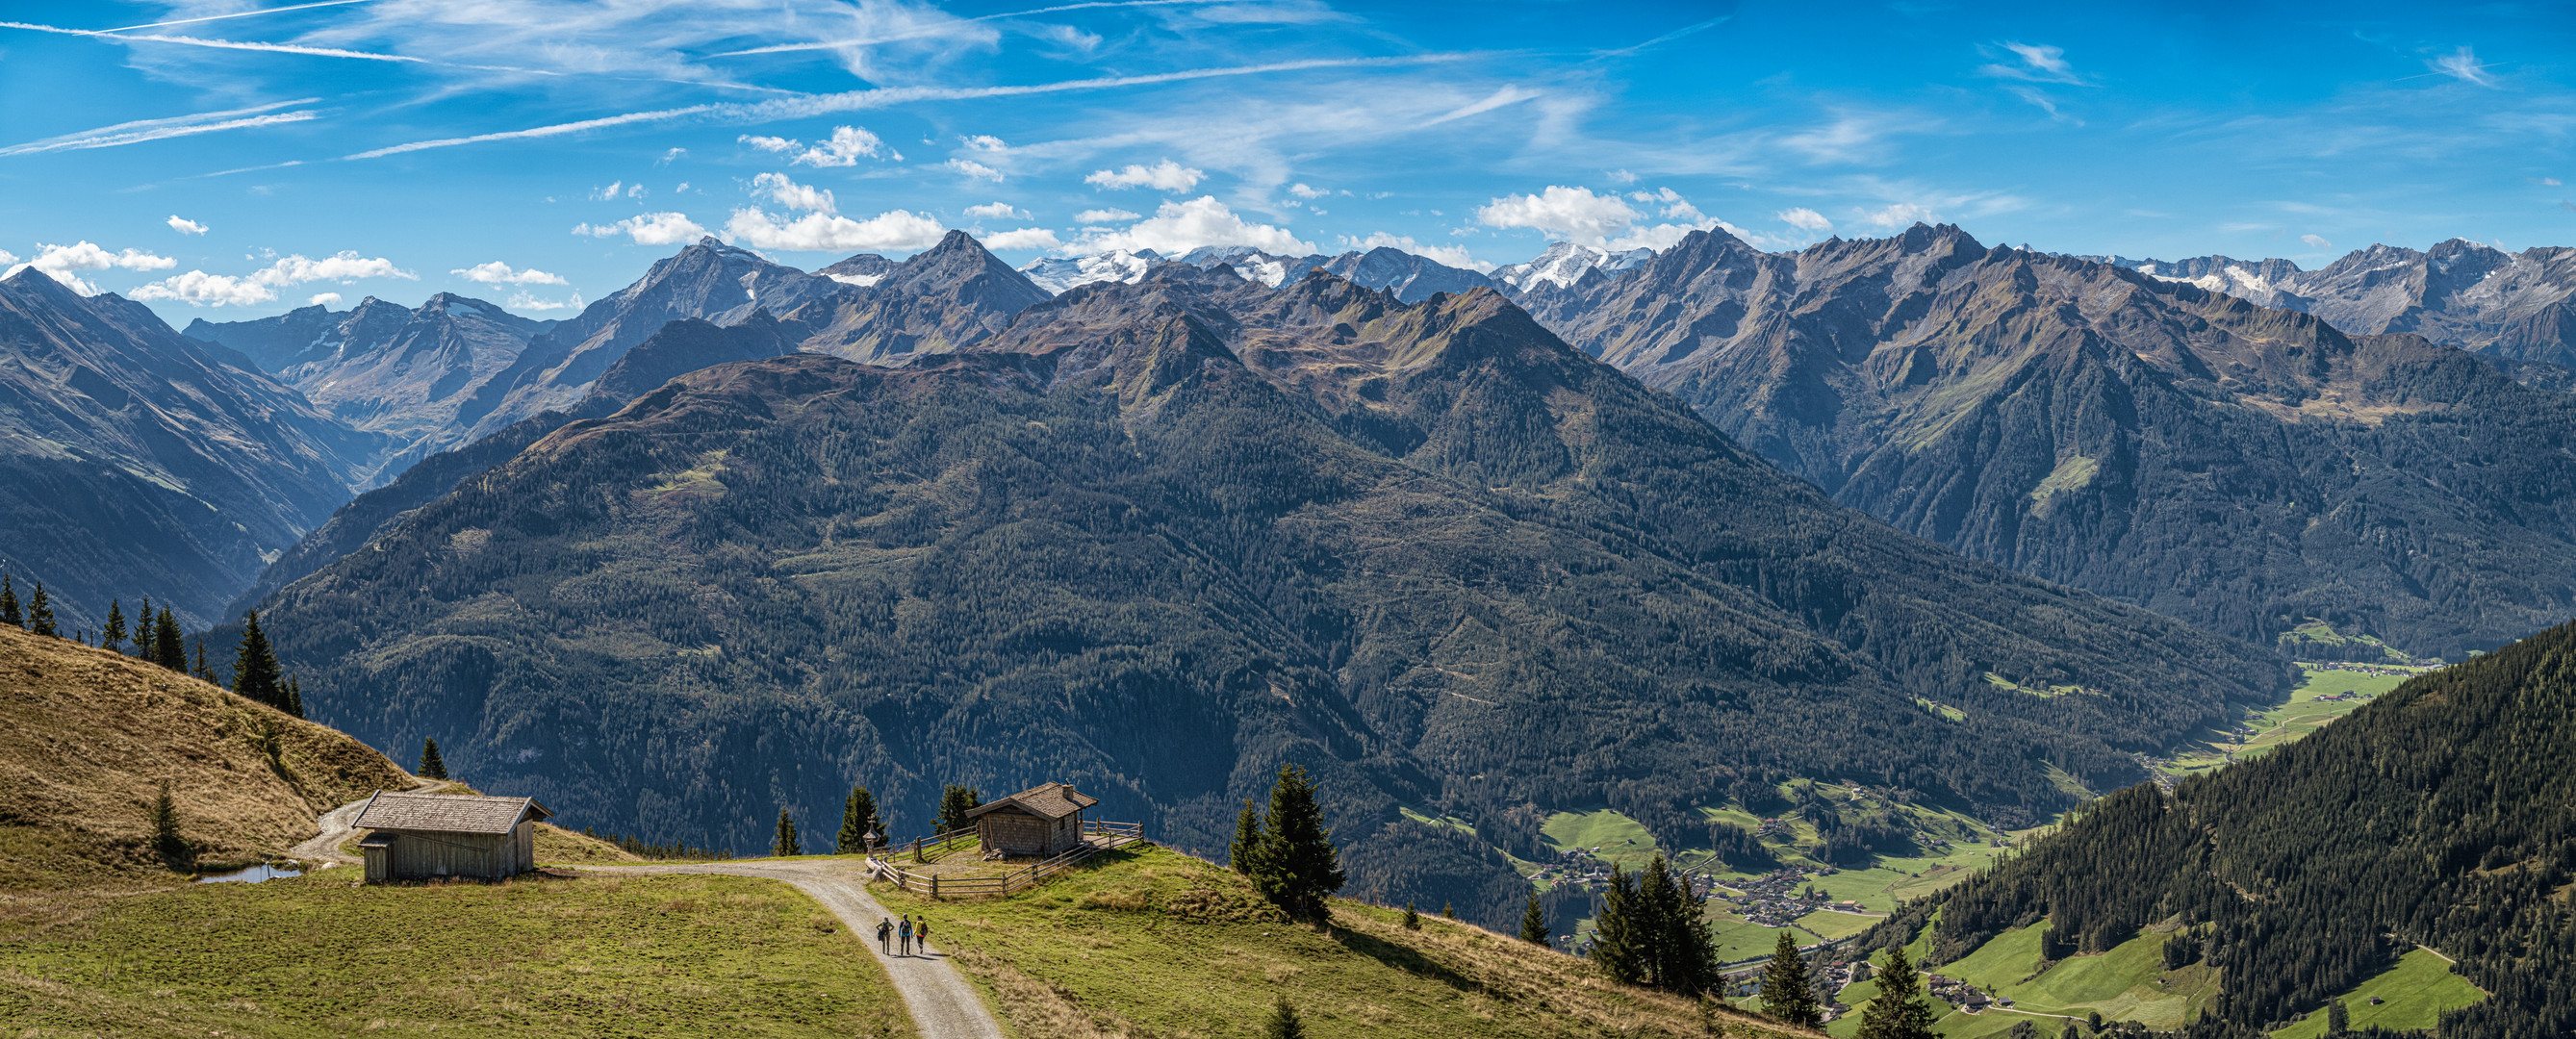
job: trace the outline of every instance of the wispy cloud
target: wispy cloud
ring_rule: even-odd
[[[1980,67],[1978,73],[1983,76],[2075,85],[2090,85],[2089,81],[2076,72],[2060,47],[2003,41],[1999,46],[2015,55],[2019,61],[2012,63],[1991,63]]]
[[[259,16],[319,8],[338,7],[356,4],[378,2],[378,0],[320,0],[314,2],[230,13],[162,21],[121,27],[103,31],[108,32],[120,32]]]
[[[1539,91],[1506,84],[1485,98],[1457,108],[1426,121],[1423,125],[1427,127],[1440,124],[1490,111],[1541,96]]]
[[[314,103],[319,98],[306,98],[245,108],[126,122],[0,148],[0,156],[110,147],[212,132],[306,121],[319,118],[319,112],[310,110],[277,113],[276,109]]]
[[[2470,46],[2461,46],[2452,54],[2439,56],[2428,60],[2425,65],[2435,72],[2452,77],[2463,82],[2492,88],[2498,85],[2494,77],[2488,72],[2489,66],[2480,62]]]
[[[1731,20],[1732,15],[1722,15],[1676,29],[1630,47],[1598,52],[1603,56],[1623,56],[1636,54],[1664,44],[1678,40],[1712,28]]]

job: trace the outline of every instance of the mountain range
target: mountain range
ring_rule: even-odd
[[[736,847],[762,839],[780,806],[821,819],[863,778],[907,833],[949,782],[996,790],[1061,778],[1185,848],[1216,849],[1280,760],[1304,762],[1330,791],[1356,883],[1391,898],[1452,901],[1475,919],[1505,920],[1527,891],[1505,854],[1536,857],[1547,812],[1605,802],[1687,842],[1731,788],[1803,773],[1866,777],[2006,821],[2033,822],[2075,802],[2068,779],[2104,788],[2139,778],[2134,757],[2275,697],[2284,669],[2269,653],[2135,609],[1965,559],[1841,507],[1744,452],[1691,411],[1567,345],[1489,288],[1414,304],[1322,274],[1276,290],[1177,263],[1134,285],[1090,284],[1028,309],[990,341],[889,369],[805,351],[682,374],[603,418],[576,420],[376,529],[366,543],[268,596],[262,617],[317,716],[384,747],[437,738],[451,765],[619,831]],[[1471,821],[1472,832],[1413,821],[1406,810]]]

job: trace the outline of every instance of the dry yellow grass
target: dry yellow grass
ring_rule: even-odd
[[[0,790],[0,935],[78,912],[100,899],[180,882],[150,850],[148,808],[162,783],[169,783],[184,835],[199,846],[200,865],[273,858],[313,834],[317,814],[380,789],[407,789],[417,782],[382,754],[331,728],[293,718],[211,685],[117,653],[0,626]]]

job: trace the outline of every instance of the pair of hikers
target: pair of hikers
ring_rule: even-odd
[[[917,921],[907,913],[899,924],[881,918],[877,928],[881,948],[892,953],[896,950],[887,948],[890,938],[900,939],[900,955],[912,955],[917,942],[923,951],[927,953],[927,941],[931,928],[926,917]]]

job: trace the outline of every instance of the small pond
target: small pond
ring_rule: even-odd
[[[270,878],[290,878],[300,876],[300,870],[288,867],[277,867],[266,864],[256,864],[239,870],[203,875],[198,878],[199,883],[230,882],[256,883]]]

